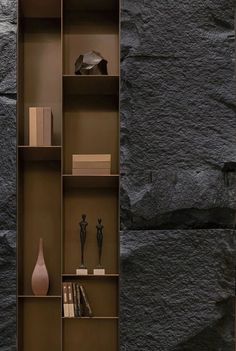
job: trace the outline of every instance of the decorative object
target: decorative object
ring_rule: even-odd
[[[97,268],[93,270],[95,276],[96,275],[105,275],[105,270],[106,269],[102,268],[101,261],[102,254],[103,242],[103,231],[104,227],[102,223],[102,219],[100,217],[98,220],[98,223],[96,227],[97,229],[97,237],[98,253],[99,263]]]
[[[75,74],[78,75],[106,75],[108,74],[107,69],[107,61],[102,57],[100,53],[93,51],[91,51],[79,56],[75,63]]]
[[[91,154],[85,155],[79,154],[75,154],[73,155],[72,156],[72,174],[75,175],[110,175],[111,173],[111,155],[109,154]]]
[[[49,277],[47,269],[45,263],[43,249],[43,240],[41,237],[39,243],[39,248],[37,261],[32,275],[31,286],[32,284],[32,290],[35,296],[36,295],[43,295],[43,296],[47,295],[49,287]]]
[[[87,231],[88,222],[86,220],[86,214],[83,214],[82,217],[82,221],[79,222],[80,230],[80,236],[81,254],[81,263],[80,268],[76,270],[76,274],[79,275],[87,275],[88,273],[88,271],[85,266],[84,261],[84,249],[86,241]]]
[[[30,107],[29,110],[29,145],[32,146],[51,146],[52,142],[52,112],[50,107]]]

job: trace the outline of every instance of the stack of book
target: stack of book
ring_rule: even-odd
[[[62,286],[63,292],[63,309],[64,317],[74,318],[87,317],[92,317],[93,315],[91,307],[89,303],[87,295],[84,287],[78,282],[64,282]]]
[[[32,146],[51,146],[52,142],[52,111],[50,107],[30,107],[29,110],[29,145]]]
[[[107,175],[111,174],[111,155],[109,154],[100,154],[90,155],[76,154],[72,155],[72,174],[75,175]]]

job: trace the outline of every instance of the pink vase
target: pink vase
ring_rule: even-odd
[[[49,277],[47,269],[45,264],[43,250],[43,240],[44,239],[40,238],[39,245],[38,257],[37,260],[32,276],[31,284],[34,295],[47,295],[49,287]]]

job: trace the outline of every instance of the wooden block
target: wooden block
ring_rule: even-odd
[[[88,155],[80,154],[75,154],[73,155],[72,156],[72,161],[74,162],[78,161],[79,162],[111,162],[111,154],[86,154]]]
[[[96,268],[98,269],[93,269],[93,274],[96,275],[105,275],[105,269],[101,268]]]
[[[75,175],[83,175],[87,176],[92,175],[110,175],[111,173],[111,172],[110,168],[106,169],[85,169],[75,168],[77,169],[72,169],[72,174]]]
[[[78,268],[80,269],[76,269],[76,275],[80,275],[85,276],[83,275],[88,275],[88,270],[84,268]]]
[[[37,131],[36,118],[37,120],[36,113],[36,108],[34,107],[30,107],[29,110],[29,145],[32,146],[37,146]]]
[[[43,117],[44,111],[43,113],[43,108],[39,107],[41,108],[36,108],[36,121],[37,139],[37,146],[43,146],[43,127],[44,115]]]
[[[103,168],[107,169],[111,168],[111,162],[107,161],[94,161],[90,162],[86,161],[74,161],[72,166],[75,170],[76,168],[85,169],[99,169]]]
[[[44,107],[43,110],[43,145],[46,146],[51,146],[52,144],[52,115],[51,108],[49,107]]]

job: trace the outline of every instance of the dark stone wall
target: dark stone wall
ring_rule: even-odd
[[[11,351],[16,350],[16,26],[17,20],[16,1],[6,0],[0,1],[0,171],[0,251],[0,349],[2,351]]]
[[[121,312],[121,351],[234,351],[233,337],[235,282],[235,246],[236,176],[234,172],[225,173],[221,171],[226,162],[236,162],[236,117],[234,69],[234,24],[235,0],[154,1],[123,0],[121,20],[121,190],[121,294],[120,298]]]

